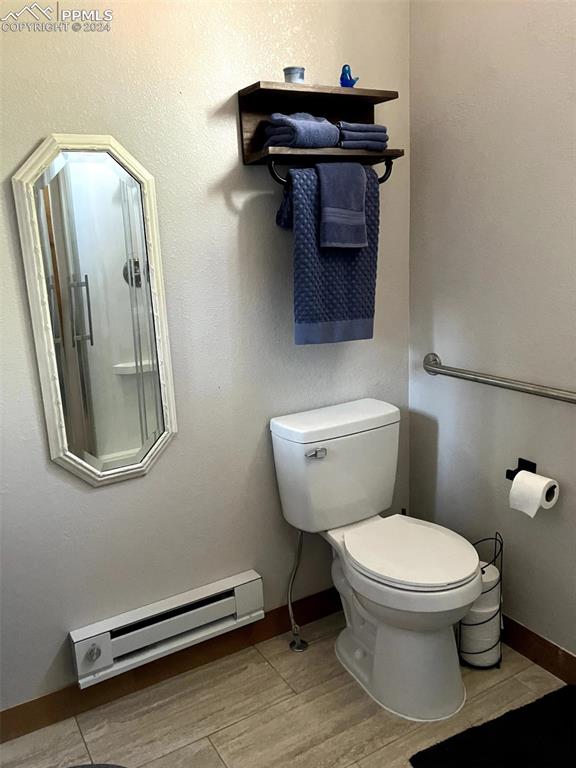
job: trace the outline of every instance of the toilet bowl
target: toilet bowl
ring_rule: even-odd
[[[391,712],[413,720],[426,721],[444,719],[456,713],[464,705],[465,698],[453,628],[481,593],[481,578],[477,553],[466,540],[443,527],[399,515],[379,517],[323,533],[333,549],[332,577],[341,597],[348,624],[336,641],[336,653],[343,666],[376,701]],[[379,552],[382,564],[376,568],[374,555]]]
[[[321,533],[333,549],[332,580],[341,597],[347,623],[336,642],[336,655],[343,666],[378,704],[396,714],[412,720],[429,721],[448,718],[462,707],[465,697],[453,627],[465,615],[482,590],[478,554],[472,545],[456,533],[438,525],[397,514],[384,516],[391,506],[396,473],[400,412],[395,406],[378,400],[366,399],[272,419],[270,424],[277,477],[284,518],[299,530]]]

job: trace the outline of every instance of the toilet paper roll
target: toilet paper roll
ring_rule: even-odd
[[[485,609],[478,609],[471,608],[462,621],[465,627],[470,626],[480,627],[480,629],[475,632],[479,631],[483,633],[487,632],[493,618],[496,618],[499,613],[499,605],[495,608]]]
[[[500,659],[501,651],[500,642],[495,647],[485,652],[474,654],[461,652],[460,657],[464,661],[472,666],[481,668],[486,667],[491,667],[497,664]]]
[[[460,627],[460,650],[461,654],[469,654],[473,656],[489,649],[499,641],[500,635],[500,617],[498,613],[485,623],[479,624],[469,623],[462,623]]]
[[[509,505],[513,509],[523,512],[533,518],[541,506],[544,510],[551,508],[557,503],[559,492],[559,486],[557,481],[528,471],[522,470],[517,474],[512,483],[509,496]]]
[[[498,568],[493,564],[488,565],[486,561],[480,561],[480,567],[482,571],[482,591],[485,592],[493,587],[498,582],[500,575]]]
[[[473,605],[473,609],[482,610],[495,610],[500,606],[501,586],[499,582],[500,574],[498,568],[492,564],[488,565],[482,560],[480,564],[482,571],[482,593]]]
[[[468,634],[480,635],[484,637],[492,632],[493,620],[499,616],[500,610],[500,606],[486,610],[476,610],[472,607],[462,620],[465,633],[468,627],[474,627],[474,632]]]

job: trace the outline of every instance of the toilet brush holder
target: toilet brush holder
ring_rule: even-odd
[[[471,607],[466,616],[460,621],[457,629],[458,649],[461,664],[468,667],[487,669],[500,666],[502,657],[501,648],[502,614],[503,537],[497,531],[494,536],[482,539],[474,543],[480,558],[483,589],[481,594]]]

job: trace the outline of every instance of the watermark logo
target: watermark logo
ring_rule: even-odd
[[[10,11],[0,18],[0,28],[2,32],[66,32],[70,30],[74,32],[103,32],[110,31],[113,18],[113,10],[96,8],[88,9],[62,8],[60,2],[56,2],[56,13],[51,5],[42,6],[38,1],[24,6],[17,10]]]
[[[42,8],[36,1],[33,4],[24,6],[20,11],[12,11],[10,12],[0,19],[1,22],[7,22],[11,20],[16,22],[24,15],[29,15],[39,22],[43,17],[48,20],[51,20],[51,15],[54,10],[50,7]]]

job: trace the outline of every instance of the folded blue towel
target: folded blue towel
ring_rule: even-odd
[[[291,140],[293,138],[294,134],[293,130],[285,126],[274,127],[272,126],[267,126],[265,129],[265,136],[268,138],[280,139],[283,138],[287,140]]]
[[[266,126],[265,131],[267,138],[264,147],[281,146],[305,148],[313,148],[334,147],[338,144],[339,136],[339,128],[324,118],[316,117],[307,113],[297,113],[290,115],[285,115],[281,113],[273,113],[270,118],[270,124]]]
[[[294,146],[293,142],[294,138],[292,134],[279,134],[275,135],[273,134],[267,138],[264,146],[267,147],[279,146],[282,147],[290,147]]]
[[[367,141],[341,141],[339,144],[340,147],[344,149],[360,149],[374,151],[384,151],[387,147],[387,142]]]
[[[336,342],[372,338],[375,301],[379,221],[379,189],[377,173],[371,168],[365,168],[366,180],[365,211],[368,246],[357,250],[336,248],[319,248],[320,205],[319,200],[319,178],[314,168],[290,170],[290,184],[284,188],[283,200],[276,220],[285,228],[293,228],[294,246],[294,293],[295,343],[299,345]]]
[[[320,247],[355,248],[362,248],[367,246],[365,214],[366,174],[362,165],[355,163],[316,164],[320,185]]]
[[[349,123],[341,120],[338,124],[339,128],[344,131],[367,132],[387,133],[387,128],[384,126],[376,124],[356,123]]]
[[[375,132],[350,131],[340,130],[340,141],[373,141],[387,143],[389,138],[387,133]]]

